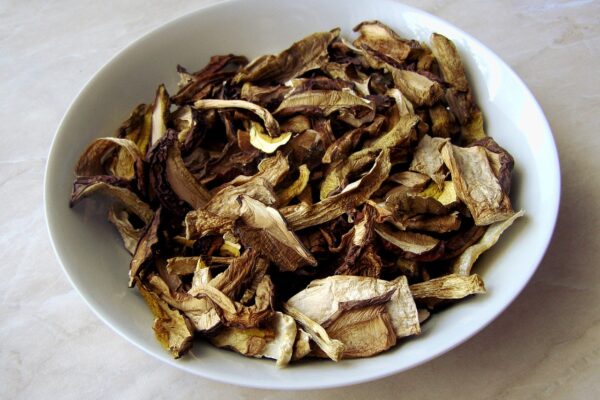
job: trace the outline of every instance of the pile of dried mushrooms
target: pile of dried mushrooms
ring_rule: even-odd
[[[108,214],[131,255],[129,286],[136,286],[155,317],[153,328],[159,342],[177,358],[189,351],[195,337],[248,356],[274,358],[279,366],[308,356],[338,359],[371,356],[395,346],[402,338],[419,334],[421,324],[433,312],[466,296],[486,292],[481,277],[470,270],[480,254],[490,248],[521,213],[513,211],[509,195],[514,158],[485,133],[483,116],[475,101],[456,47],[447,37],[433,33],[429,45],[402,38],[379,21],[366,21],[355,27],[358,37],[351,43],[341,37],[339,29],[311,34],[277,55],[264,55],[250,62],[242,55],[213,56],[204,68],[193,73],[178,65],[180,80],[177,94],[170,95],[164,85],[159,86],[153,104],[139,104],[113,137],[98,138],[86,149],[76,165],[71,207],[91,194],[102,193],[114,200]]]

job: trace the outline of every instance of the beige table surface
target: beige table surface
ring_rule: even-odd
[[[410,371],[378,381],[346,388],[298,393],[253,390],[217,383],[190,375],[155,360],[119,337],[97,318],[67,282],[49,244],[42,205],[42,181],[48,150],[59,120],[82,86],[113,54],[135,39],[166,21],[208,4],[212,1],[82,1],[0,0],[0,283],[0,398],[56,398],[79,399],[147,398],[282,399],[302,398],[321,399],[453,399],[468,398],[491,399],[600,399],[600,299],[600,117],[600,0],[554,1],[405,1],[446,19],[481,40],[517,71],[539,100],[552,126],[562,165],[563,193],[557,228],[548,253],[527,288],[497,320],[465,344],[436,359]]]

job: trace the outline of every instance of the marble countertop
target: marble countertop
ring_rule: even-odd
[[[60,118],[83,85],[113,54],[138,37],[167,21],[212,2],[207,0],[190,2],[132,1],[27,1],[5,0],[0,3],[0,116],[3,128],[0,140],[0,351],[0,398],[165,398],[174,395],[184,398],[347,399],[382,398],[426,399],[433,398],[526,399],[600,398],[600,269],[598,265],[600,250],[600,156],[600,117],[600,78],[597,70],[600,59],[600,2],[592,0],[498,1],[405,0],[452,23],[481,40],[516,70],[539,100],[551,124],[561,157],[563,194],[556,232],[543,262],[527,288],[499,318],[472,339],[447,354],[407,372],[369,383],[346,388],[299,393],[274,392],[248,389],[217,383],[187,374],[151,358],[114,333],[92,313],[69,284],[52,251],[46,230],[42,202],[43,175],[49,147]]]

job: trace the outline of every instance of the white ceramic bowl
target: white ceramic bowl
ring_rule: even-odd
[[[71,105],[56,134],[48,160],[45,185],[45,202],[48,227],[55,251],[70,281],[93,310],[105,323],[136,346],[171,365],[204,377],[224,382],[253,387],[280,389],[300,389],[334,387],[367,381],[403,371],[427,361],[451,349],[475,334],[501,313],[525,286],[539,264],[551,237],[556,219],[560,193],[559,163],[551,132],[541,109],[529,90],[511,69],[491,51],[469,35],[436,17],[393,1],[244,0],[226,2],[202,9],[166,24],[132,44],[109,61],[89,82]],[[80,153],[94,138],[111,135],[136,104],[151,101],[157,85],[163,81],[173,93],[178,78],[174,67],[179,63],[193,70],[202,67],[211,55],[230,53],[243,54],[249,57],[282,50],[294,41],[310,33],[339,26],[347,37],[353,35],[351,30],[359,21],[379,19],[406,37],[426,41],[432,32],[440,32],[453,40],[461,53],[477,98],[486,118],[488,132],[516,158],[513,192],[514,208],[524,208],[528,213],[504,235],[499,244],[480,259],[477,271],[483,275],[488,292],[463,302],[437,315],[425,325],[422,335],[402,343],[390,351],[369,359],[347,360],[339,362],[309,361],[278,370],[272,361],[247,358],[197,343],[188,357],[175,361],[155,340],[151,326],[153,318],[136,290],[127,289],[128,255],[106,218],[106,204],[94,199],[87,200],[73,209],[68,208],[74,164]]]

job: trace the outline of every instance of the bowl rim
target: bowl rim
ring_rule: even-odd
[[[446,25],[457,31],[463,38],[476,45],[501,66],[522,88],[524,92],[532,101],[535,113],[539,114],[544,137],[550,140],[550,155],[551,165],[544,165],[556,179],[555,190],[551,199],[545,199],[545,206],[551,220],[550,227],[539,240],[538,254],[528,276],[515,286],[514,295],[506,303],[501,305],[495,314],[490,313],[479,320],[476,327],[467,334],[461,336],[450,345],[439,351],[433,352],[403,367],[374,372],[358,377],[345,378],[334,382],[316,382],[279,385],[272,381],[265,382],[230,380],[228,376],[206,370],[191,369],[187,364],[163,355],[157,354],[131,337],[118,326],[110,322],[104,314],[92,303],[92,299],[75,283],[57,245],[53,231],[56,221],[52,221],[52,206],[48,199],[53,189],[52,182],[54,165],[58,162],[54,155],[57,151],[59,138],[66,134],[64,126],[80,99],[98,77],[132,49],[155,35],[159,35],[161,31],[170,29],[184,19],[192,18],[210,9],[226,8],[235,3],[240,3],[245,0],[224,0],[209,4],[175,17],[145,32],[119,50],[97,69],[78,91],[64,113],[53,136],[45,168],[43,197],[46,226],[52,248],[61,268],[71,285],[98,318],[120,336],[147,354],[174,367],[192,374],[223,383],[252,388],[279,390],[307,390],[331,388],[354,385],[387,377],[414,368],[442,355],[461,345],[480,332],[503,313],[519,296],[538,268],[549,247],[556,226],[561,196],[561,180],[559,155],[551,128],[541,106],[529,88],[510,66],[486,45],[456,25],[426,11],[400,2],[392,2],[411,12],[421,14],[439,24]],[[254,0],[260,2],[264,0]]]

